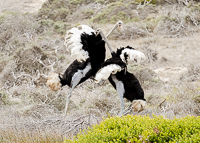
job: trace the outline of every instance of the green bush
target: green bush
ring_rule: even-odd
[[[108,118],[103,121],[98,125],[94,125],[93,127],[86,130],[81,131],[73,140],[65,140],[64,143],[107,143],[144,143],[142,142],[149,143],[163,143],[167,142],[174,143],[178,142],[181,143],[186,143],[190,142],[195,143],[200,142],[200,117],[188,116],[180,119],[174,118],[176,119],[167,119],[162,116],[155,116],[152,118],[148,116],[138,116],[129,115],[121,117],[114,117]]]
[[[71,24],[64,23],[66,22],[58,21],[54,23],[54,31],[58,33],[59,34],[64,35],[66,33],[66,29],[69,29],[70,25]]]
[[[106,23],[114,23],[119,20],[121,20],[125,23],[134,21],[138,21],[141,19],[145,19],[149,14],[149,8],[154,10],[152,13],[151,9],[150,14],[156,12],[154,5],[158,0],[152,0],[150,4],[146,4],[145,6],[141,6],[139,11],[138,8],[138,4],[146,2],[143,0],[132,1],[130,0],[127,1],[123,0],[70,0],[49,0],[44,3],[42,7],[38,13],[38,19],[42,20],[47,19],[45,20],[50,19],[54,21],[54,22],[58,21],[69,22],[78,22],[82,20],[88,19],[91,21],[89,22],[105,24]],[[95,10],[91,4],[95,4],[99,4],[100,2],[100,8]],[[140,13],[140,17],[138,17],[137,13],[134,11],[138,11]]]
[[[99,23],[114,23],[118,20],[122,20],[124,22],[128,22],[130,15],[131,14],[129,14],[131,10],[127,5],[122,2],[118,1],[119,2],[115,2],[108,4],[108,5],[102,12],[96,15],[92,18],[92,22]]]

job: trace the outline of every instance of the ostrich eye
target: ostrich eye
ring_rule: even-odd
[[[120,27],[122,24],[122,22],[117,23],[119,24]]]

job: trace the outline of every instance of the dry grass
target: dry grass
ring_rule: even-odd
[[[17,112],[12,109],[8,108],[1,109],[1,125],[0,129],[1,137],[0,141],[3,142],[14,142],[18,143],[25,142],[62,142],[66,138],[72,138],[72,136],[77,134],[78,133],[80,129],[84,129],[93,124],[99,123],[99,119],[91,115],[94,115],[92,114],[82,114],[77,112],[76,114],[67,117],[62,115],[62,114],[50,106],[44,105],[38,105],[33,107],[23,115]],[[8,112],[10,112],[9,114],[8,116]]]

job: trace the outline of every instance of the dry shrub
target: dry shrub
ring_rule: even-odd
[[[14,62],[15,60],[15,64],[12,64],[9,69],[9,70],[5,71],[7,72],[6,74],[5,72],[3,80],[4,79],[9,82],[14,82],[16,86],[17,85],[26,84],[32,81],[32,85],[33,83],[34,82],[39,84],[38,81],[44,81],[44,80],[42,76],[45,76],[51,69],[50,67],[46,66],[45,60],[49,59],[51,58],[47,58],[47,56],[40,48],[35,46],[35,47],[23,50],[24,49],[18,49],[13,59]],[[5,75],[9,75],[7,76],[5,76]],[[44,84],[46,82],[42,83]],[[53,60],[55,60],[54,58]]]
[[[95,107],[96,108],[97,108],[102,111],[105,112],[109,112],[113,107],[111,100],[110,102],[108,98],[102,98],[96,97],[98,98],[94,99],[94,102],[93,100]]]
[[[147,58],[145,62],[151,63],[157,61],[158,59],[158,52],[156,50],[149,47],[149,44],[144,44],[140,46],[141,51],[145,54],[146,58]]]
[[[91,3],[86,2],[88,1],[77,0],[71,1],[62,0],[59,0],[55,1],[48,1],[44,3],[38,14],[38,18],[41,19],[50,19],[54,21],[74,22],[77,22],[84,19],[88,19],[91,18],[91,17],[98,8],[99,10],[99,5],[101,5],[101,4],[91,1]],[[75,17],[77,18],[74,18]]]
[[[146,4],[148,5],[138,5],[138,9],[137,7],[138,12],[138,16],[141,21],[146,19],[149,15],[154,14],[158,14],[158,9],[160,8],[156,6],[151,4]]]
[[[195,82],[200,80],[200,65],[190,65],[188,68],[187,66],[188,72],[181,77],[182,80],[186,80],[188,82]]]
[[[2,52],[6,54],[13,55],[18,47],[23,47],[27,45],[24,43],[31,42],[32,42],[33,38],[37,33],[36,33],[38,26],[37,22],[34,17],[33,15],[28,14],[20,15],[20,14],[4,12],[2,15],[4,15],[4,18],[0,25],[0,33],[2,33],[0,37],[1,41],[0,44],[0,46],[5,47],[1,49]]]
[[[139,3],[130,1],[131,0],[125,1],[127,2],[121,1],[103,1],[93,0],[89,1],[81,0],[66,1],[62,0],[58,0],[56,1],[48,1],[43,5],[38,14],[38,18],[41,19],[50,19],[54,21],[75,22],[79,22],[80,20],[91,19],[93,22],[98,23],[107,23],[105,22],[114,23],[118,20],[120,19],[126,22],[132,21],[137,19],[144,20],[149,14],[150,13],[157,13],[157,11],[153,5],[139,5]],[[135,12],[132,10],[135,9]]]
[[[3,72],[3,71],[7,64],[11,59],[9,56],[3,54],[1,55],[0,56],[3,58],[1,59],[0,60],[0,73]]]
[[[35,72],[37,69],[41,69],[45,66],[43,65],[37,61],[38,62],[33,62],[38,59],[42,61],[46,60],[47,59],[47,55],[42,51],[42,49],[36,46],[32,47],[34,48],[24,49],[26,50],[20,49],[19,50],[14,57],[16,60],[16,72],[22,72],[31,73],[35,73]],[[33,70],[34,70],[33,72],[32,70]]]
[[[58,46],[60,47],[59,50],[64,48],[63,42],[63,38],[62,38],[57,34],[64,34],[67,29],[72,25],[62,22],[55,22],[47,20],[48,21],[42,20],[38,20],[34,15],[28,14],[18,14],[11,12],[4,12],[4,13],[0,15],[0,16],[3,15],[3,19],[0,24],[0,50],[4,55],[8,55],[10,56],[14,55],[18,48],[32,47],[34,45],[38,45],[41,47],[45,47],[47,51],[54,50],[58,50]],[[61,44],[62,41],[62,46]],[[65,53],[67,52],[62,52]]]
[[[44,86],[46,83],[46,79],[49,73],[55,70],[53,69],[56,67],[57,67],[60,62],[57,56],[59,56],[57,54],[53,54],[49,55],[46,51],[45,53],[43,49],[37,46],[33,46],[32,48],[28,48],[24,49],[23,48],[19,48],[15,55],[13,59],[15,61],[15,65],[12,68],[11,72],[8,73],[13,75],[11,76],[14,77],[15,81],[15,85],[20,85],[29,83],[36,86],[36,87],[40,86]],[[6,79],[9,80],[9,79],[10,78]]]
[[[181,84],[181,83],[177,85],[175,84],[165,85],[165,88],[162,87],[162,92],[156,95],[151,95],[149,96],[147,101],[147,105],[150,106],[149,109],[155,108],[151,111],[157,115],[162,115],[168,118],[181,117],[189,115],[195,116],[199,116],[200,114],[199,106],[200,107],[198,100],[199,98],[197,95],[199,94],[198,85],[190,84],[191,83],[185,84],[186,83]]]
[[[72,115],[64,116],[54,109],[48,106],[44,105],[39,105],[41,106],[36,106],[32,108],[33,110],[29,112],[30,116],[22,116],[19,112],[15,112],[8,108],[1,109],[1,116],[0,123],[4,122],[5,120],[6,119],[7,123],[2,125],[0,128],[0,141],[3,142],[31,142],[29,143],[36,142],[62,142],[66,138],[71,138],[78,133],[80,129],[85,129],[92,125],[93,124],[99,123],[102,119],[94,116],[92,112],[86,113],[77,113]],[[9,119],[7,120],[7,116],[8,112],[12,114],[9,114]]]
[[[6,45],[8,40],[11,39],[12,35],[12,31],[8,31],[4,32],[3,34],[3,31],[0,37],[0,46],[2,47]]]
[[[115,2],[108,4],[106,4],[105,8],[101,10],[101,12],[96,14],[92,19],[93,22],[98,23],[115,23],[115,21],[120,20],[121,20],[125,23],[135,21],[141,21],[147,18],[148,15],[153,14],[157,14],[157,10],[158,8],[154,6],[149,4],[145,5],[141,5],[141,4],[136,2],[130,1],[122,2],[124,1],[117,1],[119,2]]]
[[[62,92],[54,92],[49,90],[47,93],[46,89],[47,91],[47,87],[44,87],[44,89],[42,89],[39,91],[35,92],[34,90],[30,91],[29,90],[29,95],[28,95],[31,99],[31,101],[34,105],[35,103],[40,105],[41,104],[51,107],[58,111],[63,111],[65,106],[66,96],[64,96],[68,93]],[[32,112],[33,110],[31,109],[30,111]]]
[[[7,61],[6,65],[3,66],[3,69],[0,74],[0,80],[1,78],[0,82],[0,86],[2,87],[6,86],[4,87],[9,87],[13,86],[13,82],[10,82],[15,80],[14,77],[13,77],[11,72],[13,71],[13,67],[15,66],[15,62],[12,60],[8,61]]]
[[[168,13],[163,18],[158,24],[156,28],[154,29],[154,33],[168,37],[179,37],[186,36],[190,34],[196,33],[196,31],[200,29],[199,22],[199,11],[192,11],[191,9],[179,7],[180,6],[174,6],[173,8],[172,6],[172,11],[170,11],[167,9],[165,9],[165,13]]]
[[[2,92],[0,92],[0,105],[7,105],[9,102],[9,100],[6,93]]]
[[[185,36],[187,34],[185,30],[185,29],[187,26],[183,18],[177,17],[177,19],[168,19],[168,17],[164,18],[162,22],[159,23],[159,24],[154,31],[154,32],[156,31],[160,31],[155,33],[159,34],[164,35],[165,35],[173,37]],[[159,29],[159,30],[157,29],[158,27]],[[161,32],[163,33],[160,33]]]
[[[156,74],[151,69],[147,68],[143,68],[143,69],[135,71],[134,75],[136,76],[145,90],[146,90],[153,87],[154,88],[159,88],[159,87],[161,83],[161,82]]]
[[[95,5],[94,3],[90,3],[92,4],[82,5],[73,13],[74,14],[68,16],[67,21],[70,22],[79,22],[81,19],[81,21],[83,20],[90,19],[93,15],[95,12]],[[74,18],[75,17],[77,18]]]
[[[110,37],[112,39],[118,39],[122,40],[129,39],[133,39],[141,37],[144,37],[150,35],[150,33],[149,33],[144,29],[136,23],[132,23],[130,24],[124,25],[124,27],[123,34],[115,31],[113,33]]]

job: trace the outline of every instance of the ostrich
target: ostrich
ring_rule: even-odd
[[[64,43],[66,47],[71,48],[71,52],[72,56],[76,56],[78,58],[73,62],[72,62],[63,75],[64,76],[61,76],[56,73],[51,73],[47,80],[47,84],[51,89],[55,91],[60,89],[63,86],[68,85],[70,88],[70,90],[67,97],[66,102],[64,113],[66,114],[68,107],[69,101],[71,97],[73,89],[78,85],[88,79],[95,76],[96,72],[101,68],[101,64],[105,61],[105,41],[103,40],[102,39],[101,35],[95,33],[95,31],[89,27],[85,25],[82,25],[77,28],[73,28],[67,32],[67,36],[65,38],[65,43]],[[123,21],[118,21],[115,25],[107,35],[107,38],[118,26],[119,30],[122,25],[123,25]]]
[[[111,58],[107,60],[103,63],[101,68],[97,73],[95,77],[95,82],[98,83],[102,80],[104,80],[108,79],[109,81],[112,85],[117,91],[119,96],[120,96],[121,105],[121,109],[120,114],[121,115],[125,114],[126,110],[132,106],[134,110],[139,112],[140,111],[144,110],[146,106],[146,101],[144,97],[144,92],[137,78],[131,73],[125,70],[128,68],[126,66],[128,62],[128,59],[133,60],[131,61],[137,60],[138,64],[141,60],[145,60],[145,55],[141,52],[133,49],[132,47],[128,46],[127,47],[118,49],[117,52],[114,52],[111,47],[107,39],[104,35],[102,31],[99,29],[101,35],[107,44],[111,52],[112,58]],[[127,109],[124,110],[124,102],[123,98],[125,98],[128,100],[132,102]]]

